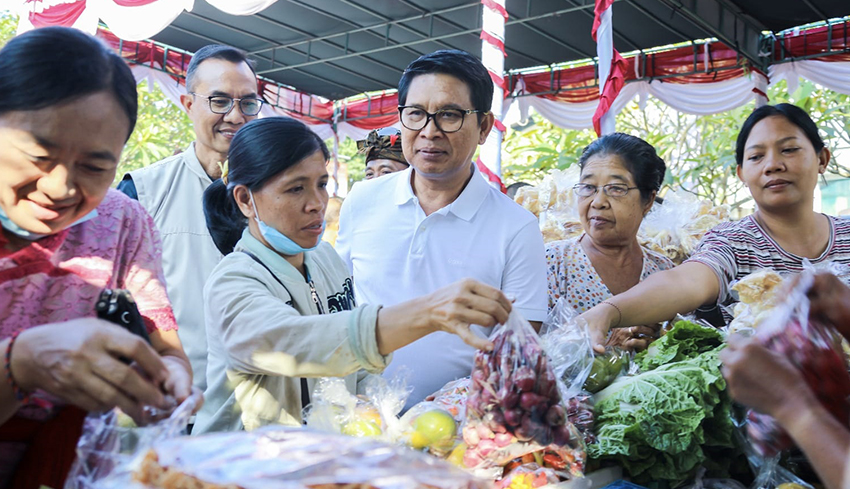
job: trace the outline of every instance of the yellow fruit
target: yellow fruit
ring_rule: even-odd
[[[455,447],[447,458],[446,460],[451,463],[459,467],[463,467],[463,457],[467,449],[466,443],[461,443]]]
[[[776,489],[805,489],[805,487],[799,484],[795,483],[782,483],[777,486]]]
[[[382,431],[379,425],[369,420],[358,419],[347,423],[342,427],[341,432],[346,435],[357,437],[377,437],[381,435]]]
[[[416,449],[422,449],[427,447],[431,445],[431,440],[427,437],[421,433],[414,431],[410,436],[410,446]]]
[[[355,413],[355,417],[364,420],[372,422],[377,425],[380,426],[384,423],[378,411],[373,407],[369,406],[367,407],[358,407]]]
[[[441,448],[448,446],[450,447],[456,435],[457,426],[455,420],[445,411],[437,409],[425,412],[421,414],[414,420],[413,425],[414,432],[411,438],[411,443],[414,448],[434,447]],[[413,443],[414,438],[420,446],[418,447]]]

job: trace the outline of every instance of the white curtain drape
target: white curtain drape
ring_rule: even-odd
[[[657,98],[676,110],[691,114],[706,115],[724,112],[748,103],[756,96],[755,87],[763,91],[767,83],[766,77],[758,72],[752,72],[747,76],[714,83],[700,83],[684,84],[666,83],[657,80],[651,82],[641,81],[626,84],[610,108],[609,113],[617,114],[637,96],[642,106],[649,95]],[[527,117],[529,107],[533,107],[539,114],[554,124],[565,129],[580,130],[592,127],[592,120],[598,101],[575,103],[562,102],[535,96],[517,97],[523,120]],[[518,84],[518,90],[522,90],[524,86],[521,79]],[[846,84],[850,84],[850,78],[846,78]]]
[[[87,0],[93,10],[115,35],[124,40],[133,41],[139,41],[150,38],[160,32],[177,18],[184,11],[191,11],[194,5],[194,0],[158,0],[147,5],[135,6],[120,6],[113,0]]]
[[[226,13],[233,15],[252,15],[260,12],[269,6],[277,2],[277,0],[205,0],[211,5]]]
[[[833,62],[814,60],[800,60],[774,65],[769,68],[769,75],[772,83],[782,79],[786,79],[789,93],[795,92],[799,84],[799,78],[805,78],[831,90],[850,95],[850,62],[841,61]]]

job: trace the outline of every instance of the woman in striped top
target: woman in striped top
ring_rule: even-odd
[[[811,118],[801,108],[788,104],[758,107],[746,120],[738,136],[736,147],[737,174],[749,189],[757,205],[757,211],[744,219],[720,225],[706,234],[693,256],[685,263],[671,270],[654,274],[633,288],[602,303],[583,314],[591,327],[595,347],[599,350],[611,328],[654,323],[706,306],[722,305],[730,303],[729,284],[761,268],[781,272],[801,272],[804,259],[817,263],[829,261],[850,264],[850,220],[824,215],[813,210],[814,192],[818,177],[825,172],[831,156]]]

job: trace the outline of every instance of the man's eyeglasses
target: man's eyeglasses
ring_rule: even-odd
[[[440,109],[434,113],[430,113],[421,108],[412,106],[399,106],[400,118],[402,125],[409,130],[417,131],[425,128],[430,120],[433,119],[437,129],[444,133],[454,133],[461,129],[466,116],[475,113],[488,113],[484,111],[468,109],[466,110],[456,109]]]
[[[192,95],[208,98],[209,107],[212,112],[218,114],[226,114],[230,112],[233,107],[234,103],[238,101],[240,110],[245,116],[254,116],[258,115],[263,105],[264,101],[259,98],[233,98],[226,96],[205,96],[192,92]]]
[[[629,187],[624,184],[609,184],[599,187],[594,185],[579,183],[573,186],[573,189],[576,195],[580,197],[589,197],[594,195],[601,189],[606,196],[617,198],[626,196],[630,190],[639,189],[639,187]]]

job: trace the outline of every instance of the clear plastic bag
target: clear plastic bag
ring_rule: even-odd
[[[349,392],[342,378],[323,378],[318,381],[311,397],[311,405],[304,409],[303,417],[306,425],[314,429],[332,433],[339,433],[350,436],[375,438],[390,442],[397,442],[402,435],[402,428],[398,416],[412,390],[407,384],[407,372],[403,370],[398,374],[389,380],[377,375],[370,375],[362,381],[364,394],[358,397]]]
[[[761,459],[754,464],[758,474],[755,480],[751,486],[751,489],[814,489],[813,487],[786,469],[779,465],[779,455],[773,457]]]
[[[494,489],[537,489],[552,484],[557,484],[560,480],[558,474],[554,469],[542,467],[535,463],[532,463],[518,466],[505,475],[501,480],[497,481],[494,485]]]
[[[84,421],[82,434],[76,449],[77,457],[69,473],[65,483],[65,489],[87,489],[99,487],[99,482],[105,479],[117,477],[126,477],[134,460],[143,452],[158,441],[173,438],[185,433],[189,419],[202,397],[201,392],[196,392],[169,413],[148,409],[149,417],[160,420],[143,427],[128,426],[124,420],[128,418],[116,408],[105,413],[91,413]]]
[[[539,223],[545,242],[567,239],[581,235],[583,231],[578,213],[577,200],[572,187],[579,181],[580,169],[577,164],[564,170],[554,170],[545,177],[538,190]]]
[[[715,206],[708,201],[697,199],[694,195],[680,190],[665,193],[663,204],[655,206],[642,222],[638,236],[639,242],[649,249],[668,257],[677,265],[686,260],[693,252],[706,232],[715,226],[730,219],[728,206]]]
[[[464,465],[469,468],[500,466],[524,454],[538,451],[552,444],[558,447],[576,452],[572,462],[571,472],[580,474],[583,467],[583,445],[580,434],[567,420],[565,407],[562,402],[557,380],[537,334],[527,321],[515,310],[506,324],[495,331],[491,338],[495,346],[492,352],[479,351],[475,358],[467,407],[467,423],[463,430],[463,437],[468,447],[463,458]]]
[[[409,449],[366,438],[356,438],[295,427],[270,426],[249,432],[230,432],[177,438],[156,443],[127,476],[106,481],[99,489],[127,488],[133,479],[149,489],[169,489],[177,487],[238,487],[242,489],[341,489],[434,489],[487,489],[487,483],[434,457]]]
[[[591,342],[587,322],[579,316],[578,312],[563,298],[559,298],[554,307],[549,314],[541,329],[541,339],[543,347],[549,357],[549,362],[556,377],[560,381],[559,386],[562,399],[571,399],[580,393],[590,372],[594,362],[594,353]]]
[[[840,345],[839,337],[832,327],[809,317],[809,300],[806,294],[814,281],[814,272],[811,268],[802,272],[798,280],[786,288],[781,295],[784,299],[756,333],[756,339],[769,349],[783,355],[800,371],[814,394],[827,410],[845,426],[850,422],[850,375],[847,362]],[[752,411],[748,415],[748,435],[756,450],[762,455],[769,457],[793,445],[791,439],[772,417]]]

